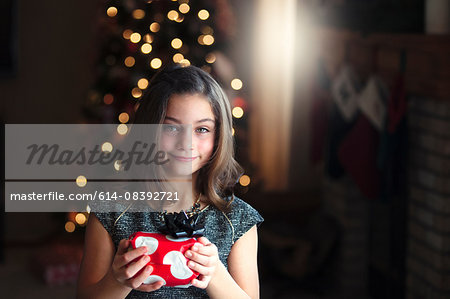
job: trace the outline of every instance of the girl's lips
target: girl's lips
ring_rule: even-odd
[[[176,160],[182,162],[190,162],[196,159],[198,157],[190,157],[178,156],[171,154],[170,155]]]

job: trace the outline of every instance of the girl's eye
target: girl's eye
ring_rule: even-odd
[[[180,129],[176,126],[172,125],[168,125],[166,123],[163,127],[163,131],[168,134],[175,135],[179,133],[180,131]]]
[[[199,133],[207,133],[210,131],[206,128],[202,127],[203,128],[198,128],[196,131]]]

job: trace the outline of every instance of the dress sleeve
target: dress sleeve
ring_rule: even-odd
[[[234,232],[232,240],[233,244],[249,230],[255,225],[259,226],[264,221],[263,217],[259,214],[257,210],[239,198],[235,197],[231,205],[232,209],[230,213],[229,212],[230,217],[229,217],[233,227]]]

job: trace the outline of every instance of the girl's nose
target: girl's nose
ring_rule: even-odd
[[[191,125],[182,125],[182,129],[181,131],[182,133],[178,135],[177,145],[177,149],[179,150],[190,151],[193,149],[192,142],[192,132]]]

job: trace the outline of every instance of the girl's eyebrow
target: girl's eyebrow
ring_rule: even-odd
[[[196,123],[210,122],[215,123],[215,121],[213,119],[209,118],[206,118],[196,121]],[[165,119],[166,120],[170,120],[175,122],[179,124],[181,124],[181,121],[175,118],[170,116],[166,116]]]

